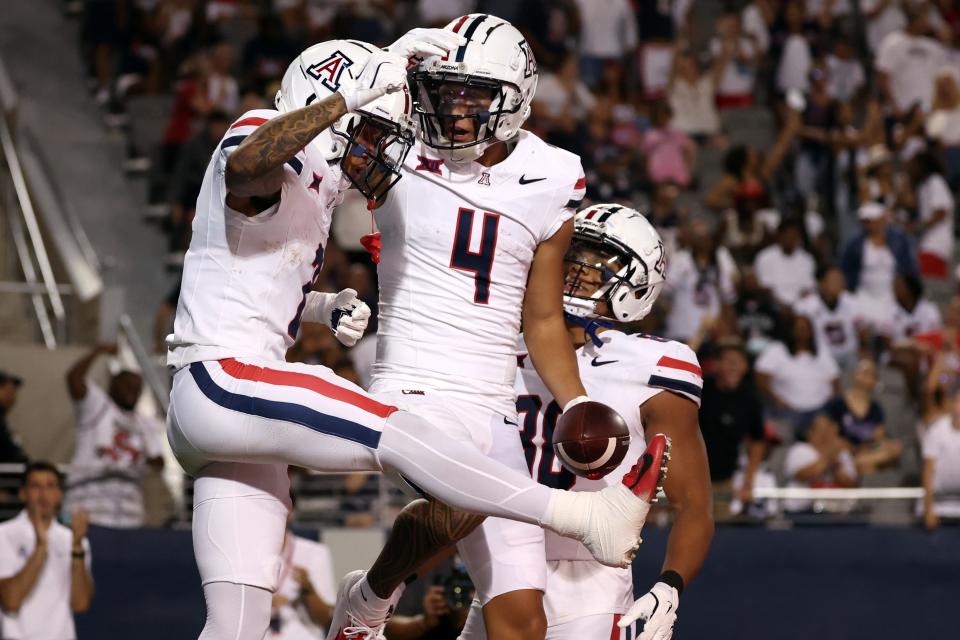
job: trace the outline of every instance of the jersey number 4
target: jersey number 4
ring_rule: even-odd
[[[490,293],[490,279],[496,248],[500,215],[484,211],[481,240],[478,252],[470,251],[475,210],[461,207],[458,211],[454,242],[450,262],[450,268],[474,273],[475,290],[474,299],[475,304],[488,304]]]
[[[541,484],[557,489],[568,490],[575,484],[576,476],[560,465],[556,458],[552,443],[553,434],[557,420],[562,412],[556,401],[551,401],[545,408],[540,395],[519,395],[516,402],[518,418],[522,419],[521,428],[521,439],[530,474]],[[537,454],[540,449],[539,461]]]

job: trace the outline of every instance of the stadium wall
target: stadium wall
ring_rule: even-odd
[[[801,527],[782,531],[728,527],[718,529],[705,570],[683,596],[675,638],[684,639],[867,640],[955,637],[960,619],[956,603],[960,592],[960,529],[942,529],[931,534],[917,529],[883,529],[860,527]],[[124,531],[94,529],[91,534],[97,594],[91,611],[77,618],[80,640],[134,638],[141,640],[191,639],[197,636],[205,618],[199,579],[194,565],[189,531],[156,530]],[[645,533],[645,542],[634,568],[638,587],[645,587],[658,575],[667,531],[652,529]]]

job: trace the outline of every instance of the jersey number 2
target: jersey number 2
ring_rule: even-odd
[[[488,304],[490,293],[490,279],[496,248],[500,215],[484,211],[481,240],[478,252],[470,251],[475,210],[461,207],[458,211],[454,242],[450,262],[451,268],[474,273],[475,290],[474,299],[475,304]]]

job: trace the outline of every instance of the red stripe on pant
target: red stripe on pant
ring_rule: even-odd
[[[947,261],[939,255],[925,251],[921,251],[918,256],[918,260],[920,272],[923,277],[943,279],[949,277],[949,266]]]
[[[617,626],[621,618],[621,614],[614,614],[612,626],[610,636],[610,640],[620,640],[620,628]]]
[[[231,358],[219,360],[224,371],[231,377],[281,386],[290,386],[311,390],[323,396],[349,404],[382,418],[386,418],[398,409],[392,406],[380,403],[365,395],[335,385],[321,378],[305,373],[271,369],[243,363]]]

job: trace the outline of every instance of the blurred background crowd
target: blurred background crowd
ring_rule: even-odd
[[[195,202],[209,157],[233,119],[248,109],[271,107],[281,75],[300,50],[317,41],[350,37],[384,46],[415,26],[441,26],[465,12],[489,12],[511,21],[526,35],[539,65],[539,85],[527,129],[581,157],[587,176],[587,201],[626,203],[649,216],[668,246],[667,285],[653,313],[632,329],[685,342],[697,352],[706,377],[701,417],[716,493],[716,518],[761,521],[787,512],[810,517],[850,517],[876,507],[852,500],[766,499],[754,495],[762,487],[924,487],[926,496],[908,510],[929,529],[960,518],[960,307],[955,220],[960,182],[960,3],[950,0],[761,0],[748,1],[576,0],[64,0],[64,10],[77,19],[90,90],[108,130],[125,141],[124,171],[148,193],[143,219],[167,239],[164,267],[176,274],[187,246]],[[325,365],[363,386],[376,350],[376,271],[359,240],[372,224],[362,199],[347,197],[336,220],[318,287],[331,291],[353,287],[374,311],[368,337],[348,351],[323,327],[306,324],[288,359]],[[337,494],[339,525],[371,526],[377,486],[371,477],[347,478]],[[131,379],[112,377],[107,393],[83,385],[83,360],[67,376],[82,428],[84,399],[90,393],[128,417]],[[127,455],[142,469],[163,464],[148,434],[129,451],[111,434],[90,435],[93,449],[74,456]],[[5,462],[25,460],[5,420],[22,381],[13,373],[0,373],[0,447]],[[180,291],[159,292],[152,346],[162,355]],[[431,629],[448,613],[438,587],[423,594]],[[74,504],[97,515],[97,491],[90,498],[73,491]],[[127,431],[157,434],[161,427],[143,422]],[[294,571],[290,579],[309,585],[309,575]],[[132,505],[133,523],[142,522],[142,506]]]

